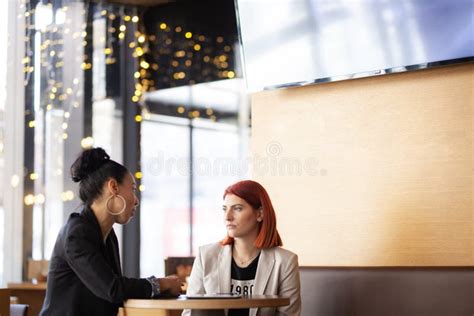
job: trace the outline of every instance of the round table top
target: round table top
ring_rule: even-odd
[[[7,284],[7,288],[17,290],[46,290],[47,286],[47,284],[46,282],[34,283],[28,282],[24,282],[22,283],[9,283]]]
[[[282,297],[275,295],[255,295],[238,298],[211,298],[189,299],[184,296],[178,298],[168,299],[129,299],[124,304],[124,308],[157,309],[175,310],[180,309],[222,309],[272,307],[276,307],[289,305],[290,299],[286,297]]]

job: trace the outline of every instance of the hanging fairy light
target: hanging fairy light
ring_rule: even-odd
[[[214,80],[218,78],[235,78],[235,71],[231,57],[233,53],[231,44],[223,36],[211,36],[197,32],[184,25],[173,25],[168,21],[158,22],[152,32],[143,32],[144,28],[136,8],[131,9],[116,5],[107,5],[99,9],[100,16],[106,20],[106,32],[104,53],[106,65],[115,65],[119,57],[119,45],[124,45],[137,62],[138,67],[132,77],[136,84],[130,100],[142,109],[135,117],[135,122],[139,124],[150,116],[142,100],[146,92],[161,88]],[[63,119],[56,137],[58,142],[71,141],[77,139],[71,136],[71,120],[75,119],[75,110],[81,106],[81,99],[84,95],[81,76],[76,74],[66,83],[63,79],[62,74],[66,65],[64,59],[63,37],[67,36],[83,43],[75,49],[82,51],[91,45],[92,35],[87,29],[87,23],[83,23],[79,28],[68,21],[68,5],[54,10],[51,4],[43,4],[36,8],[29,8],[26,0],[22,0],[25,5],[25,12],[19,17],[27,22],[25,28],[27,34],[25,44],[25,55],[22,62],[26,86],[36,71],[45,71],[46,75],[44,94],[45,98],[44,111],[63,109]],[[216,114],[211,108],[201,111],[194,109],[187,110],[182,106],[177,108],[177,114],[188,115],[192,118],[205,117],[216,121]],[[40,55],[40,69],[35,65],[33,50],[31,43],[35,29],[39,29],[46,34],[39,43]],[[80,69],[84,72],[93,71],[92,56],[83,53],[79,60]],[[91,137],[85,137],[79,141],[82,148],[91,148],[95,142]],[[88,16],[91,4],[86,4],[82,13],[84,17]],[[36,121],[32,119],[26,123],[29,128],[37,128]],[[25,203],[35,203],[37,196],[25,198]],[[75,195],[64,195],[63,201],[72,200]],[[30,171],[30,180],[39,179],[31,176],[38,173]],[[141,178],[141,171],[136,171],[137,180]],[[136,30],[131,38],[130,30]],[[167,72],[172,66],[173,72]],[[35,21],[35,25],[31,25],[31,21]],[[17,183],[12,179],[11,184]]]
[[[52,134],[60,144],[69,138],[69,120],[74,117],[74,110],[80,106],[83,93],[80,78],[76,71],[67,70],[74,77],[66,82],[64,75],[64,67],[71,65],[65,65],[64,58],[64,39],[67,35],[74,40],[82,39],[84,47],[88,45],[90,36],[86,30],[86,23],[75,27],[67,14],[70,6],[66,5],[55,9],[50,3],[39,2],[33,9],[29,1],[22,0],[25,12],[17,18],[25,20],[25,55],[22,60],[25,75],[24,86],[35,84],[32,80],[44,80],[44,84],[37,93],[41,98],[40,108],[35,107],[34,111],[38,111],[42,108],[46,113],[56,109],[63,112],[62,121],[59,125],[60,131]],[[46,197],[43,193],[35,194],[29,193],[24,196],[24,205],[42,204],[46,202]],[[78,57],[82,64],[82,69],[86,71],[91,69],[92,65],[87,55],[83,54],[83,47],[77,47],[74,51],[78,53]],[[26,179],[33,181],[40,179],[41,172],[29,171],[25,166],[25,171],[29,173]],[[33,119],[26,122],[28,128],[38,128],[38,121]],[[18,175],[11,179],[11,187],[17,187],[21,179]],[[43,182],[36,182],[35,190],[43,191]],[[87,17],[89,7],[87,3],[82,14]],[[25,110],[25,116],[32,115],[33,110]],[[59,155],[56,160],[61,163],[63,158]],[[62,169],[54,175],[62,176]],[[36,44],[32,46],[33,40]],[[40,126],[45,125],[41,122]]]

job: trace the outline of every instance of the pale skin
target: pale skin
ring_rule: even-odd
[[[121,184],[115,179],[111,178],[106,181],[103,186],[101,195],[92,202],[91,207],[100,225],[103,240],[105,241],[113,226],[116,223],[124,225],[128,223],[136,212],[139,202],[135,193],[136,189],[136,183],[133,177],[130,173],[127,173]],[[181,286],[178,278],[173,276],[163,278],[159,278],[160,288],[162,292],[166,291],[172,295],[177,296],[180,294]],[[125,209],[120,215],[112,215],[107,211],[106,202],[110,196],[115,196],[120,195],[124,198],[126,203]],[[109,201],[108,206],[113,213],[119,213],[123,206],[123,200],[117,197],[114,197]]]
[[[233,194],[227,194],[223,202],[224,220],[228,235],[234,239],[233,250],[233,256],[238,266],[244,267],[249,265],[253,258],[255,258],[260,250],[253,245],[258,235],[260,222],[263,221],[263,213],[261,209],[255,209],[243,199]]]

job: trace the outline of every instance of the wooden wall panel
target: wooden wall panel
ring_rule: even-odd
[[[251,149],[253,156],[253,177],[267,187],[276,207],[279,227],[286,248],[299,254],[301,265],[322,266],[474,266],[473,168],[474,146],[473,112],[474,68],[473,63],[434,69],[257,93],[252,96],[252,130]]]

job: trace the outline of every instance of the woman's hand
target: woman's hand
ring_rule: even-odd
[[[178,277],[174,276],[167,276],[169,277],[160,278],[158,279],[160,287],[160,292],[164,294],[165,293],[171,296],[179,296],[181,293],[181,283]]]

